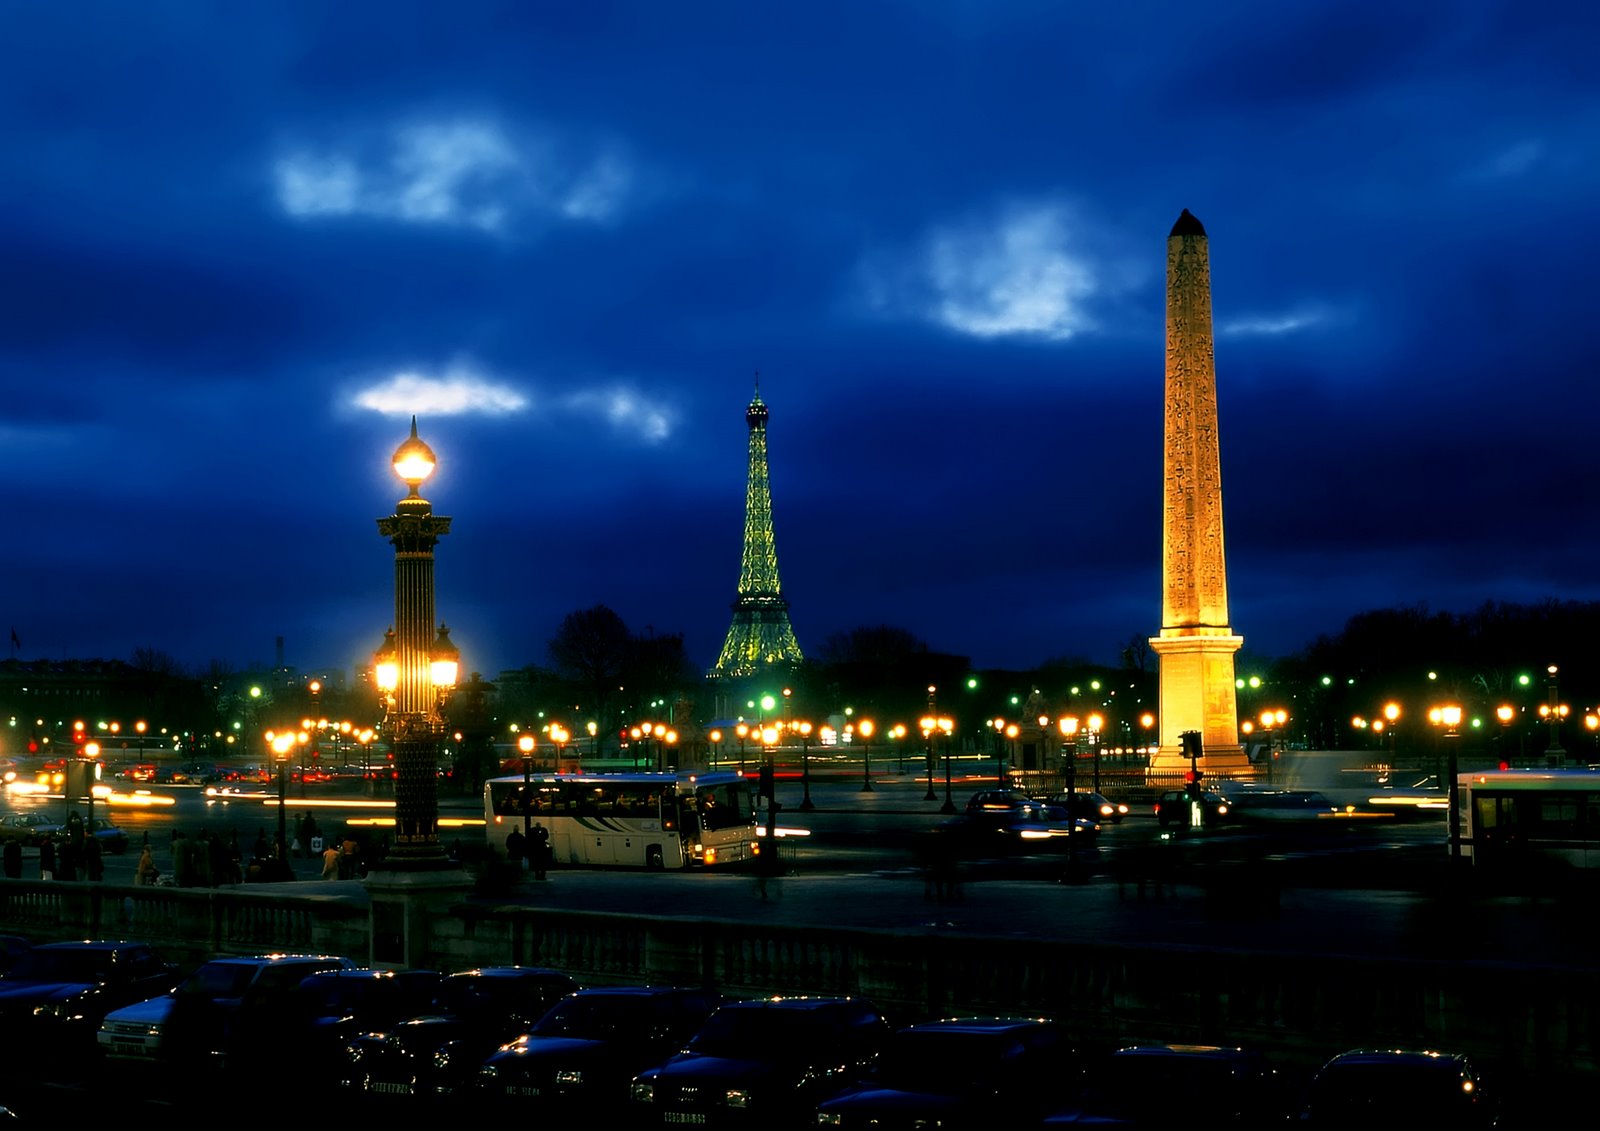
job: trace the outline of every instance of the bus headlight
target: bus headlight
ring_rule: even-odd
[[[738,1109],[748,1108],[751,1098],[751,1094],[748,1090],[740,1089],[729,1089],[725,1094],[725,1101],[728,1107]]]
[[[638,1102],[649,1103],[653,1101],[653,1082],[635,1082],[630,1085],[630,1099]]]
[[[715,864],[717,853],[715,847],[705,847],[703,854],[703,860],[705,864],[710,865]]]

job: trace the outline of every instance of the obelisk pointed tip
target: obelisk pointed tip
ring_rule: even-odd
[[[1194,236],[1205,237],[1206,233],[1201,223],[1189,210],[1185,208],[1169,233],[1169,238],[1184,236]]]

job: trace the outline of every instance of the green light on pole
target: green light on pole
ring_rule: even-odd
[[[769,694],[761,696],[760,704],[763,711],[770,711],[774,709],[776,704],[775,698]]]

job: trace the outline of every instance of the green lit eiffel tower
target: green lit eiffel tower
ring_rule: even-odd
[[[738,597],[732,606],[733,619],[718,660],[708,674],[711,679],[741,679],[771,667],[797,664],[804,659],[788,617],[788,602],[781,596],[773,527],[766,433],[768,410],[759,396],[759,382],[745,415],[749,430],[746,512]]]

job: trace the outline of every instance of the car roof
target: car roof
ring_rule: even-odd
[[[1357,1049],[1345,1052],[1333,1058],[1324,1067],[1335,1064],[1344,1065],[1363,1063],[1395,1064],[1400,1063],[1432,1063],[1453,1062],[1459,1064],[1469,1063],[1466,1054],[1417,1049]]]
[[[913,1032],[922,1033],[934,1031],[979,1033],[990,1034],[1030,1030],[1059,1024],[1051,1019],[1041,1018],[976,1017],[972,1018],[947,1018],[918,1024],[901,1029],[901,1033]]]
[[[211,959],[207,964],[238,965],[258,966],[310,961],[348,963],[349,960],[341,956],[325,954],[279,954],[248,956],[223,956]]]
[[[774,1009],[792,1011],[815,1011],[851,1005],[875,1008],[866,999],[846,996],[823,997],[799,995],[795,996],[777,996],[765,998],[741,1000],[725,1004],[722,1008],[740,1010]]]
[[[41,944],[34,948],[42,950],[86,950],[90,951],[105,950],[146,949],[150,944],[127,940],[70,940]]]
[[[1120,1057],[1176,1057],[1210,1059],[1231,1059],[1246,1055],[1245,1050],[1235,1047],[1175,1043],[1142,1043],[1116,1049],[1112,1055]]]

